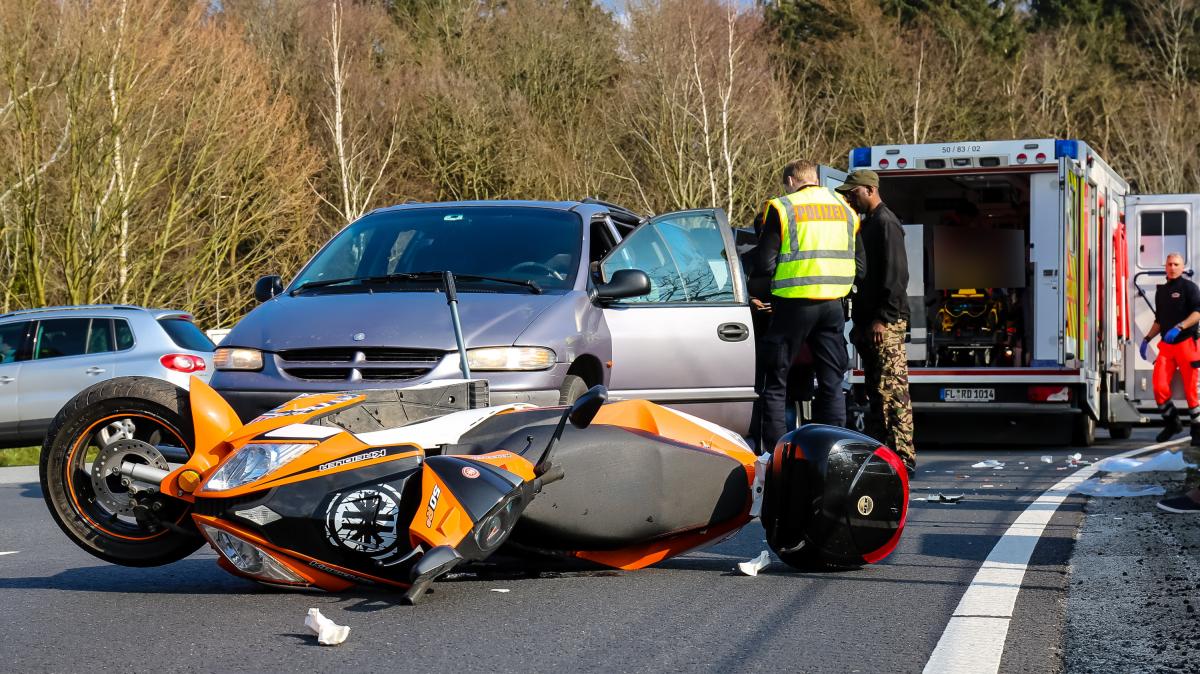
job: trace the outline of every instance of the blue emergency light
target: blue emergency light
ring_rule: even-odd
[[[1079,159],[1079,140],[1055,140],[1055,144],[1054,155],[1056,159],[1066,156],[1076,160]]]
[[[850,166],[851,170],[862,167],[871,167],[871,147],[859,147],[853,149],[851,153]]]

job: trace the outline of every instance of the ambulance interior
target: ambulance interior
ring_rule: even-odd
[[[1030,260],[1030,174],[992,174],[909,176],[881,176],[881,197],[905,224],[910,273],[909,296],[911,314],[909,356],[911,366],[964,368],[1029,366],[1032,356],[1032,275]]]

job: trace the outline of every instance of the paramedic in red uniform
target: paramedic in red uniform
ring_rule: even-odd
[[[1164,428],[1157,437],[1159,442],[1166,441],[1182,430],[1181,420],[1172,400],[1172,381],[1176,368],[1180,371],[1183,381],[1189,416],[1192,445],[1200,446],[1200,393],[1197,388],[1200,381],[1200,353],[1196,346],[1197,324],[1200,320],[1200,289],[1192,282],[1182,277],[1183,259],[1179,252],[1167,255],[1165,266],[1167,281],[1157,287],[1155,301],[1155,319],[1138,349],[1145,360],[1150,340],[1163,333],[1153,371],[1153,386],[1155,399],[1160,408],[1164,422]]]

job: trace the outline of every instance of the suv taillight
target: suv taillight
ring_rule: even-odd
[[[205,371],[207,367],[205,360],[200,357],[188,354],[168,354],[160,357],[160,364],[165,367],[171,370],[184,373],[192,373]]]

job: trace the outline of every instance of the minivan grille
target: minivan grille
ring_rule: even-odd
[[[442,359],[444,352],[424,349],[329,347],[285,350],[277,353],[280,369],[289,377],[309,381],[408,381],[425,375]]]

